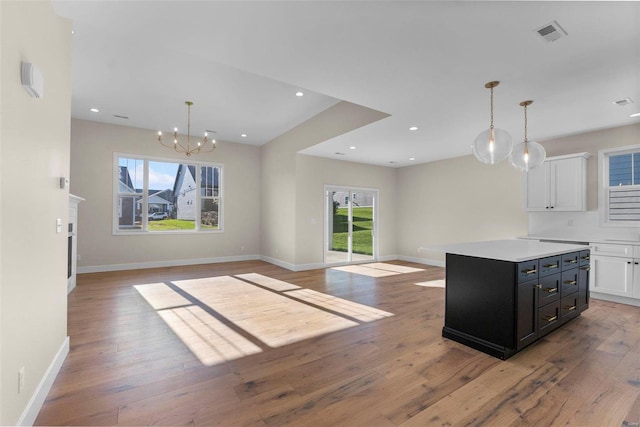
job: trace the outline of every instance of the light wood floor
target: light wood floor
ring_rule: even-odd
[[[594,300],[581,316],[509,360],[501,361],[441,337],[445,289],[414,285],[444,278],[444,269],[400,262],[392,264],[424,269],[416,272],[389,274],[361,274],[333,269],[293,272],[259,261],[79,275],[77,288],[69,295],[68,331],[72,348],[37,420],[37,425],[136,425],[307,426],[447,426],[468,425],[505,426],[514,425],[637,426],[640,419],[640,308]],[[287,312],[285,329],[274,313]],[[218,291],[205,283],[216,283]],[[273,310],[260,302],[269,301]]]

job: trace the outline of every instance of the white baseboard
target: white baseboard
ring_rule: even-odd
[[[61,367],[69,352],[69,337],[66,337],[58,351],[37,387],[34,393],[17,422],[17,426],[32,426],[36,419],[55,380],[59,372]]]
[[[293,264],[274,258],[262,255],[243,255],[239,256],[233,256],[210,258],[178,260],[145,262],[139,263],[87,266],[78,266],[76,271],[80,274],[89,273],[130,270],[152,268],[180,266],[204,264],[228,262],[256,260],[261,260],[273,264],[291,271],[303,271],[324,268],[324,263]],[[444,267],[443,261],[397,255],[388,255],[377,258],[379,262],[383,262],[397,260],[401,260],[442,267]]]
[[[440,267],[445,267],[445,261],[431,259],[416,257],[412,257],[400,255],[398,258],[399,260],[418,263],[428,265]]]
[[[147,262],[124,264],[89,266],[80,266],[76,269],[79,274],[86,273],[104,272],[113,271],[130,270],[151,268],[181,266],[228,262],[241,261],[258,260],[262,258],[258,255],[240,255],[238,256],[231,256],[211,258],[191,259]]]
[[[612,302],[625,304],[640,307],[640,300],[632,298],[625,297],[613,295],[606,294],[590,291],[590,298],[602,300]]]

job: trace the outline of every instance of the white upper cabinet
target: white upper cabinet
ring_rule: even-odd
[[[587,159],[590,153],[578,153],[575,154],[548,158],[541,166],[523,175],[524,197],[524,206],[526,211],[586,211],[587,193]]]

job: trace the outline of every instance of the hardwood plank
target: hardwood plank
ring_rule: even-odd
[[[444,269],[399,261],[366,269],[383,271],[381,278],[331,269],[292,272],[261,261],[250,261],[79,275],[76,289],[68,297],[68,331],[71,341],[71,350],[37,419],[36,425],[188,425],[253,426],[278,425],[348,426],[439,425],[554,425],[599,426],[638,422],[640,415],[640,308],[592,299],[589,311],[508,360],[501,361],[442,337],[445,289],[421,287],[413,283],[444,279]],[[257,346],[255,354],[242,355],[207,366],[188,348],[193,337],[201,337],[200,345],[190,344],[194,350],[203,346],[221,351],[241,341],[217,329],[220,324]],[[180,283],[211,283],[210,277],[230,288],[179,288]],[[322,321],[337,318],[353,323],[343,329],[323,329]],[[179,324],[164,321],[162,314],[187,312]],[[228,338],[221,344],[209,337],[217,332]],[[278,347],[266,345],[263,337],[275,337]],[[391,312],[391,317],[370,318],[366,316]],[[146,298],[134,286],[144,290]]]

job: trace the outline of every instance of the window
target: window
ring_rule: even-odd
[[[196,162],[181,163],[174,160],[154,159],[117,153],[114,157],[114,232],[120,234],[140,232],[215,231],[222,231],[222,166],[208,163]]]
[[[640,146],[631,146],[617,149],[601,150],[599,154],[599,171],[601,187],[599,194],[599,203],[602,221],[604,225],[640,226]]]

